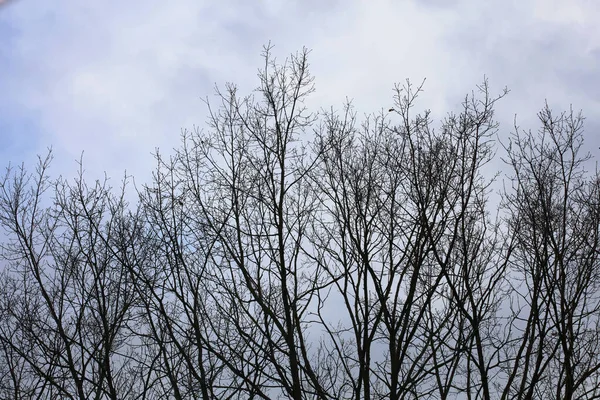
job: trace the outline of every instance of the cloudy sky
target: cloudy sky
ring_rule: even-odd
[[[153,166],[151,154],[157,146],[166,151],[178,146],[180,130],[204,125],[207,110],[201,99],[214,94],[214,86],[234,81],[246,92],[255,87],[262,46],[271,40],[276,55],[281,58],[306,46],[312,50],[310,61],[317,88],[313,104],[339,107],[347,97],[353,99],[359,112],[367,113],[391,107],[393,84],[409,78],[416,82],[428,78],[420,107],[431,108],[437,117],[458,108],[461,98],[487,75],[494,93],[506,86],[512,91],[498,107],[502,136],[510,133],[515,113],[523,127],[536,128],[535,115],[546,99],[554,109],[584,109],[589,150],[599,155],[600,128],[600,3],[596,0],[235,0],[130,0],[126,1],[46,0],[8,0],[0,8],[0,164],[30,162],[51,145],[56,156],[52,175],[73,173],[82,150],[86,169],[91,178],[100,177],[104,171],[118,180],[125,169],[139,180],[147,179]]]

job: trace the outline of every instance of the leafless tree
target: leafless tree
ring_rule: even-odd
[[[482,98],[466,97],[463,112],[456,116],[450,115],[438,130],[433,129],[429,113],[411,115],[422,86],[415,88],[408,82],[403,88],[398,86],[393,118],[399,118],[401,124],[394,124],[385,115],[372,116],[359,127],[350,106],[341,118],[334,114],[329,115],[318,141],[319,150],[323,155],[322,168],[314,174],[315,190],[321,194],[323,214],[314,231],[314,260],[328,273],[336,293],[326,292],[320,298],[319,317],[329,336],[332,348],[346,375],[347,396],[355,398],[418,398],[438,395],[445,399],[460,388],[457,379],[460,367],[470,364],[469,357],[482,357],[483,347],[491,336],[479,337],[479,330],[469,328],[483,325],[486,319],[493,318],[493,303],[500,270],[494,264],[493,229],[489,228],[485,205],[489,182],[484,180],[481,170],[491,158],[491,139],[497,125],[493,122],[493,104],[500,98],[490,98],[487,83],[479,88]],[[332,302],[346,312],[344,319],[335,320],[327,303]],[[474,349],[467,345],[476,342]],[[470,386],[461,390],[475,390]]]
[[[512,247],[508,249],[512,275],[512,331],[515,341],[513,346],[507,347],[511,355],[509,382],[504,392],[504,398],[590,399],[599,397],[600,340],[599,321],[600,313],[599,270],[600,178],[597,171],[591,174],[585,169],[589,166],[590,154],[583,151],[583,117],[571,111],[556,116],[547,105],[538,115],[542,126],[538,134],[517,129],[507,146],[507,161],[513,168],[512,185],[503,195],[507,214],[507,231]]]
[[[221,399],[589,399],[600,398],[600,277],[599,273],[600,174],[589,172],[591,157],[583,152],[583,118],[572,111],[555,116],[547,105],[539,115],[542,128],[537,135],[517,128],[504,145],[498,139],[493,107],[507,92],[493,96],[486,80],[464,99],[459,110],[436,123],[429,111],[415,112],[423,85],[396,85],[393,109],[359,118],[351,103],[340,111],[308,112],[307,100],[314,90],[306,49],[279,63],[267,46],[257,88],[251,96],[242,96],[235,84],[216,91],[217,104],[207,100],[209,114],[206,128],[183,132],[180,145],[169,158],[157,151],[153,180],[141,188],[137,205],[126,203],[126,184],[117,192],[104,181],[86,185],[82,170],[73,182],[47,177],[50,158],[42,159],[35,173],[10,168],[0,186],[0,224],[7,234],[2,244],[2,279],[0,283],[0,398]],[[505,178],[504,189],[495,198],[491,187]],[[510,173],[497,169],[500,152]]]
[[[146,188],[143,202],[164,261],[158,288],[149,285],[150,301],[163,326],[154,332],[154,340],[172,344],[175,350],[162,358],[169,364],[183,359],[185,375],[189,373],[202,398],[247,397],[273,398],[282,394],[296,399],[328,396],[313,367],[307,317],[319,283],[318,271],[304,262],[303,253],[307,225],[313,218],[313,194],[306,178],[314,160],[307,156],[302,137],[316,118],[305,109],[304,100],[313,90],[313,78],[308,74],[307,51],[295,55],[278,65],[273,58],[269,47],[264,52],[265,65],[259,72],[260,85],[253,97],[239,97],[235,86],[229,84],[224,92],[217,91],[220,104],[216,111],[209,103],[210,116],[207,131],[184,132],[182,147],[168,163],[157,156],[159,163],[153,184]],[[184,381],[176,378],[177,388]]]
[[[3,377],[2,387],[13,390],[6,398],[101,398],[120,399],[130,397],[137,384],[129,378],[127,370],[133,356],[128,327],[136,300],[135,291],[123,264],[129,262],[127,253],[137,246],[135,215],[129,211],[123,195],[115,197],[107,186],[107,182],[97,182],[91,188],[83,181],[82,171],[72,184],[60,179],[51,182],[46,172],[51,158],[50,154],[41,160],[35,172],[30,174],[23,168],[8,171],[0,184],[0,224],[8,235],[2,246],[2,255],[6,266],[0,299],[0,345],[10,370]]]

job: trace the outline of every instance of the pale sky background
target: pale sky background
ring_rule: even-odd
[[[537,129],[536,113],[547,101],[557,112],[572,105],[585,113],[587,142],[592,153],[600,155],[600,6],[599,0],[306,0],[302,1],[250,0],[99,1],[83,0],[11,0],[0,7],[0,167],[24,161],[32,168],[35,155],[52,145],[56,158],[51,173],[72,175],[82,150],[89,179],[101,177],[104,170],[118,182],[125,169],[140,182],[147,181],[154,165],[151,154],[157,146],[166,152],[179,145],[180,129],[204,125],[207,110],[201,99],[214,94],[214,85],[235,81],[246,94],[257,85],[256,71],[261,65],[261,47],[270,40],[279,59],[306,46],[311,50],[311,70],[317,81],[313,105],[339,108],[346,97],[353,99],[360,113],[377,112],[392,106],[393,84],[409,78],[416,82],[428,78],[419,109],[431,108],[436,117],[458,109],[463,96],[488,76],[494,94],[506,86],[512,91],[497,107],[503,137],[511,131],[515,113],[522,127]]]

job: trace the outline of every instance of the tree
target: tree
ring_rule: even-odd
[[[495,129],[492,107],[499,98],[489,98],[487,82],[478,89],[483,98],[466,97],[461,114],[447,117],[439,131],[433,130],[429,112],[412,117],[411,113],[422,86],[415,88],[408,84],[397,88],[395,111],[400,118],[401,124],[394,127],[384,115],[371,117],[359,128],[350,106],[344,116],[329,115],[324,133],[318,137],[318,146],[323,155],[322,169],[314,175],[315,190],[322,194],[324,214],[314,236],[315,260],[328,274],[348,314],[344,325],[335,329],[329,316],[319,313],[340,362],[348,373],[353,398],[400,398],[438,395],[445,399],[457,384],[458,369],[466,358],[475,357],[478,363],[484,355],[484,343],[492,339],[488,331],[483,338],[479,329],[486,320],[495,317],[493,306],[502,269],[495,269],[494,240],[488,234],[488,220],[485,209],[487,183],[480,171],[491,158],[491,138]],[[487,369],[480,362],[482,389],[486,390]],[[474,391],[471,384],[461,390]]]
[[[177,318],[194,337],[188,340],[195,354],[203,354],[212,362],[206,373],[211,374],[218,370],[220,384],[209,384],[203,376],[195,376],[205,398],[235,396],[271,398],[283,394],[296,399],[304,398],[307,392],[321,398],[329,397],[312,364],[307,316],[319,284],[319,274],[302,262],[307,225],[313,218],[313,197],[306,176],[317,160],[309,159],[298,138],[315,120],[306,110],[303,101],[313,91],[312,78],[307,72],[307,51],[295,55],[282,65],[275,64],[268,47],[264,52],[265,66],[259,73],[260,86],[255,97],[238,98],[236,86],[229,85],[224,93],[218,92],[221,108],[210,113],[209,133],[193,132],[184,133],[182,148],[168,164],[157,157],[159,164],[153,187],[147,187],[143,202],[151,222],[161,230],[156,235],[159,248],[168,249],[166,274],[178,283],[169,287],[172,298],[163,297],[187,315]],[[205,371],[203,360],[186,364],[188,371]],[[161,318],[168,320],[168,307],[162,307]],[[168,339],[175,341],[179,333],[172,330]],[[186,359],[180,347],[177,358]],[[165,326],[179,326],[167,321]]]
[[[508,257],[513,273],[512,286],[511,329],[516,333],[516,342],[510,348],[511,369],[504,397],[519,398],[532,398],[541,397],[557,399],[596,398],[600,396],[598,389],[600,361],[600,335],[598,319],[600,315],[598,242],[600,209],[600,182],[598,172],[589,175],[585,166],[591,155],[582,153],[583,139],[583,117],[572,111],[555,116],[547,105],[538,115],[542,127],[538,134],[516,130],[507,147],[507,162],[513,167],[512,186],[503,196],[507,213],[507,233],[513,243]]]
[[[97,182],[91,188],[84,182],[81,169],[78,177],[72,184],[60,179],[50,182],[46,172],[51,159],[50,155],[40,160],[36,171],[30,175],[24,168],[9,170],[0,185],[0,222],[9,235],[2,247],[2,255],[6,263],[0,301],[0,345],[8,370],[2,377],[3,398],[103,398],[118,399],[125,398],[136,389],[136,384],[128,375],[128,369],[136,355],[129,329],[137,299],[124,265],[130,262],[128,252],[140,250],[136,241],[136,215],[129,211],[122,191],[120,196],[113,195],[106,182]],[[53,191],[52,204],[48,205],[44,196],[49,190]]]
[[[183,131],[180,146],[169,159],[157,151],[154,178],[139,191],[139,203],[125,202],[126,181],[117,193],[104,180],[88,187],[81,171],[74,183],[47,178],[49,158],[41,160],[35,174],[9,169],[0,187],[0,224],[8,234],[2,248],[4,267],[0,298],[0,394],[4,398],[38,398],[219,399],[224,398],[359,399],[591,399],[600,397],[599,255],[600,175],[586,171],[591,156],[583,153],[583,118],[572,111],[555,116],[547,105],[539,115],[542,129],[538,135],[517,128],[507,141],[497,140],[499,125],[494,119],[494,106],[507,92],[492,97],[487,80],[463,100],[460,111],[435,124],[429,111],[414,112],[423,86],[396,85],[394,108],[359,119],[351,103],[340,111],[309,112],[306,101],[314,90],[306,49],[278,63],[267,46],[256,92],[242,97],[234,84],[217,91],[218,106],[208,102],[209,119],[205,130]],[[504,172],[492,169],[499,151],[510,171],[501,194],[493,195],[492,186]],[[492,210],[496,195],[501,209]]]

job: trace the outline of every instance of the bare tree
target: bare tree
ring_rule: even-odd
[[[517,128],[507,147],[507,162],[513,167],[512,186],[503,196],[508,213],[507,230],[514,245],[510,250],[510,261],[513,272],[513,320],[511,326],[517,339],[514,346],[509,347],[513,356],[509,382],[504,393],[505,398],[591,399],[599,397],[600,339],[599,323],[600,307],[598,246],[600,215],[600,177],[597,172],[590,174],[586,169],[590,155],[583,152],[583,117],[571,111],[555,116],[547,105],[538,115],[542,126],[538,133],[524,132]]]
[[[339,111],[308,112],[306,101],[314,90],[305,50],[278,63],[267,46],[257,88],[251,96],[241,96],[233,84],[217,90],[217,105],[207,101],[209,116],[206,130],[183,131],[180,145],[168,159],[157,151],[153,179],[139,191],[139,204],[125,202],[127,182],[116,192],[104,181],[87,186],[81,170],[74,182],[48,179],[49,155],[33,174],[10,168],[0,184],[0,225],[8,235],[2,244],[0,295],[0,398],[215,399],[575,399],[600,399],[600,277],[599,272],[600,174],[587,172],[591,157],[583,152],[583,118],[572,111],[555,116],[547,105],[539,115],[542,128],[537,135],[517,128],[505,146],[498,146],[494,107],[507,91],[493,97],[486,81],[464,99],[459,110],[435,124],[430,111],[414,112],[423,86],[396,85],[393,109],[359,119],[351,103]],[[512,171],[500,196],[494,199],[491,189],[501,171],[493,169],[497,150],[504,152],[506,164]]]
[[[417,398],[437,395],[446,399],[457,387],[458,368],[468,362],[463,358],[483,356],[483,342],[490,339],[489,333],[483,338],[478,337],[479,331],[468,327],[481,326],[485,319],[495,316],[491,311],[500,270],[494,265],[493,229],[489,229],[485,206],[488,184],[480,171],[492,157],[490,141],[497,125],[492,120],[494,103],[499,99],[489,97],[487,83],[480,87],[481,98],[467,97],[461,115],[450,115],[439,130],[433,129],[429,113],[411,115],[422,85],[416,88],[408,84],[398,88],[394,112],[400,117],[401,125],[394,125],[384,116],[374,116],[358,127],[350,106],[341,118],[334,114],[330,114],[318,142],[319,150],[323,155],[322,169],[314,174],[315,190],[322,194],[323,216],[316,227],[314,236],[315,260],[328,274],[337,294],[323,296],[319,316],[326,329],[340,364],[344,366],[349,394],[354,398]],[[348,316],[339,321],[331,318],[326,305],[333,297],[345,309]],[[471,354],[465,343],[479,341]]]
[[[9,383],[14,393],[9,398],[99,398],[121,399],[130,396],[136,385],[127,375],[127,368],[133,356],[128,327],[136,299],[134,289],[122,264],[128,262],[127,252],[137,246],[135,216],[129,212],[123,196],[114,197],[104,181],[88,188],[81,175],[71,184],[61,179],[50,181],[46,173],[51,157],[49,153],[45,159],[41,159],[35,173],[29,174],[23,169],[9,170],[0,185],[0,224],[8,235],[2,247],[2,256],[7,264],[0,305],[0,341],[4,357],[10,364]],[[52,192],[52,204],[43,195]]]
[[[306,227],[312,217],[313,197],[306,176],[313,162],[306,154],[301,137],[316,118],[305,110],[304,100],[313,91],[312,78],[308,73],[307,50],[278,65],[272,57],[270,48],[265,48],[265,67],[259,71],[260,86],[255,96],[240,98],[235,86],[228,85],[225,92],[216,92],[221,103],[217,111],[210,107],[209,131],[184,132],[182,147],[168,163],[160,159],[153,186],[146,189],[143,201],[151,225],[155,226],[157,243],[165,262],[158,288],[150,287],[153,311],[165,325],[153,333],[155,341],[172,343],[177,349],[162,358],[168,360],[184,360],[185,370],[199,386],[203,398],[246,397],[270,398],[284,394],[295,399],[327,396],[312,365],[307,317],[318,283],[318,271],[303,262]],[[177,387],[183,382],[177,377]]]

